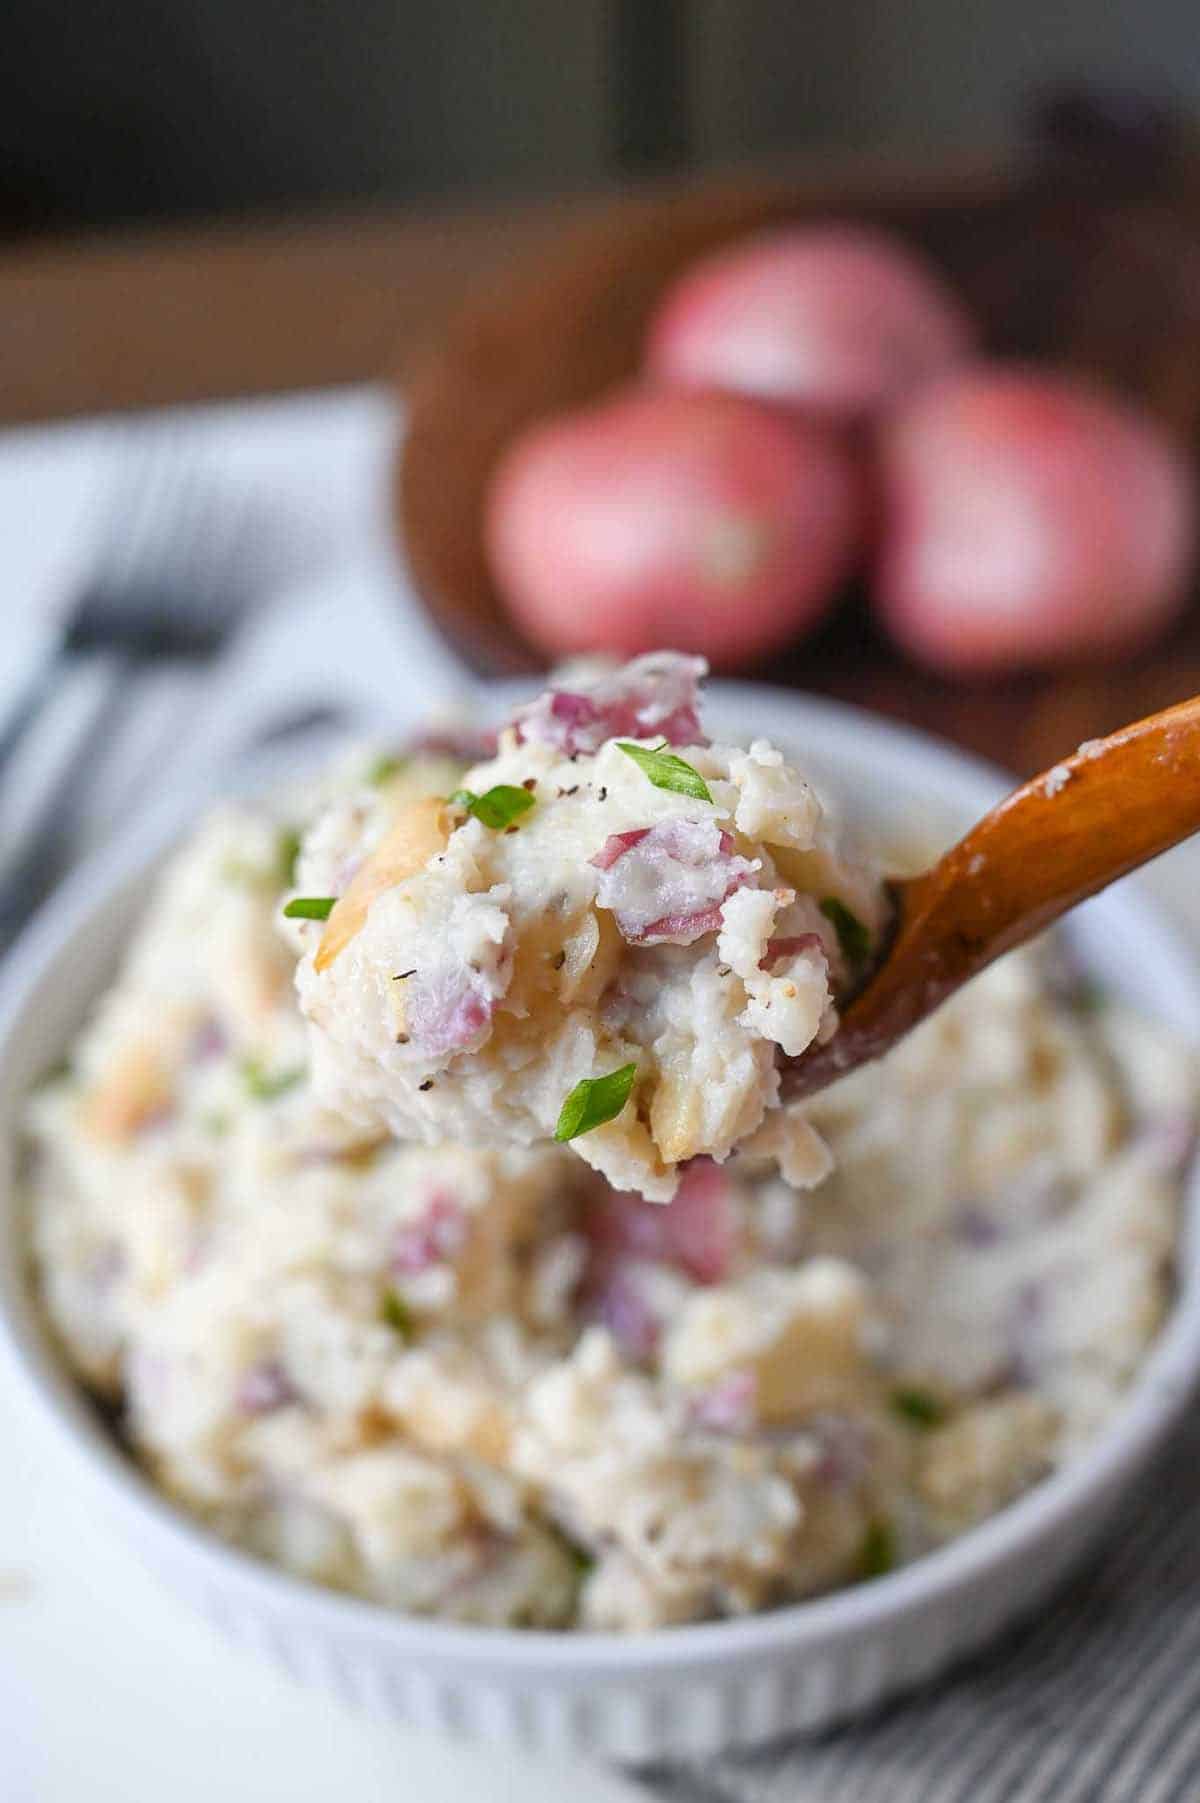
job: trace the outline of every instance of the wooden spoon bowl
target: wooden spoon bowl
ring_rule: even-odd
[[[1193,699],[1079,747],[1075,753],[1019,788],[989,812],[927,872],[893,885],[895,916],[890,942],[860,990],[842,1010],[838,1030],[830,1040],[792,1062],[784,1081],[791,1098],[811,1094],[860,1065],[875,1060],[998,957],[1031,939],[1080,902],[1200,830],[1200,699]]]

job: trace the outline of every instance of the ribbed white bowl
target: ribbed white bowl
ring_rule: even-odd
[[[52,1355],[30,1297],[16,1191],[20,1114],[29,1085],[60,1055],[88,1006],[109,980],[155,866],[180,824],[178,814],[149,821],[78,874],[24,936],[0,985],[0,1366],[44,1425],[46,1455],[59,1461],[63,1481],[86,1490],[135,1541],[147,1561],[231,1635],[260,1649],[302,1680],[327,1686],[358,1706],[442,1731],[629,1760],[705,1753],[843,1719],[939,1671],[1033,1607],[1090,1547],[1175,1421],[1200,1371],[1199,1187],[1193,1174],[1177,1307],[1119,1418],[1083,1458],[959,1542],[896,1574],[830,1597],[739,1621],[665,1630],[639,1638],[470,1629],[402,1617],[310,1586],[228,1548],[166,1505],[113,1444]],[[931,814],[943,827],[966,824],[1004,790],[1002,777],[940,745],[856,712],[765,689],[714,685],[708,714],[717,735],[778,737],[830,789],[873,798],[865,812],[893,838]],[[1091,970],[1139,1005],[1200,1041],[1200,980],[1193,962],[1131,885],[1089,904],[1074,923],[1075,943]]]

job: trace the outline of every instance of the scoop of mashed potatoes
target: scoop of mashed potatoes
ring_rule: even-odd
[[[336,804],[321,817],[303,845],[291,905],[300,1005],[311,1026],[314,1087],[325,1103],[358,1126],[412,1140],[528,1145],[558,1136],[616,1185],[665,1202],[676,1192],[679,1165],[701,1154],[722,1161],[769,1122],[773,1152],[794,1170],[825,1170],[807,1122],[780,1109],[779,1064],[836,1031],[836,995],[852,980],[886,923],[884,890],[872,872],[839,850],[811,785],[763,740],[741,749],[706,742],[697,711],[703,660],[666,653],[650,655],[583,685],[550,689],[501,731],[497,756],[470,769],[455,793],[404,806]]]

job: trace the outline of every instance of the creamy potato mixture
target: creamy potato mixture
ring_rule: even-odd
[[[818,802],[772,751],[703,748],[692,720],[621,718],[616,733],[683,744],[713,803],[655,789],[608,728],[553,700],[528,713],[491,766],[421,750],[402,761],[354,756],[306,800],[225,807],[203,823],[154,888],[118,980],[29,1110],[31,1232],[41,1295],[68,1358],[163,1491],[222,1535],[293,1572],[402,1610],[488,1624],[635,1630],[767,1607],[877,1574],[971,1527],[1072,1455],[1110,1416],[1155,1334],[1169,1299],[1181,1167],[1190,1145],[1196,1088],[1192,1062],[1167,1036],[1070,981],[1048,953],[1010,956],[892,1054],[788,1114],[768,1107],[775,1050],[828,1030],[841,969],[857,944],[831,897],[871,934],[878,889],[824,844]],[[719,1097],[701,1134],[724,1153],[761,1109],[768,1125],[724,1162],[684,1154],[669,1205],[609,1185],[592,1164],[633,1183],[678,1161],[635,1141],[636,1108],[564,1145],[401,1143],[383,1128],[408,1121],[412,1094],[450,1097],[413,1126],[482,1125],[493,1106],[546,1133],[571,1086],[618,1058],[690,1075],[716,1032],[737,1037],[737,1100]],[[281,921],[283,899],[349,895],[394,821],[420,803],[534,777],[536,800],[511,835],[460,808],[445,828],[446,878],[425,871],[415,909],[421,946],[437,914],[479,984],[421,967],[421,990],[407,993],[391,953],[406,937],[383,888],[324,972],[314,969],[326,922]],[[293,984],[299,937],[303,1004],[318,1013],[340,966],[363,988],[361,1039],[336,1051],[365,1083],[371,1106],[329,1109]],[[662,991],[654,1034],[631,1023],[629,994],[609,1013],[615,971]],[[571,874],[544,872],[539,815],[570,833]],[[561,967],[539,939],[531,896],[554,909]],[[767,1001],[795,1024],[766,1031]],[[478,1070],[485,1045],[503,1053],[490,1075]],[[522,1094],[530,1062],[542,1101]],[[730,904],[759,911],[731,928]]]
[[[708,744],[697,711],[703,660],[659,653],[577,688],[551,688],[501,732],[497,756],[468,770],[454,796],[397,807],[394,795],[348,799],[324,813],[303,843],[293,904],[319,916],[295,921],[300,1006],[313,1025],[313,1083],[319,1097],[360,1126],[430,1143],[532,1144],[558,1135],[610,1181],[662,1202],[673,1196],[683,1163],[702,1154],[721,1160],[765,1124],[792,1169],[814,1171],[811,1135],[802,1117],[779,1108],[779,1052],[796,1057],[837,1030],[835,994],[858,974],[887,922],[886,896],[874,873],[841,850],[810,784],[764,740],[743,749]]]

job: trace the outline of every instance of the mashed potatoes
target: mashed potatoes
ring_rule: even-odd
[[[432,1143],[532,1144],[568,1134],[580,1157],[612,1182],[662,1202],[674,1195],[682,1163],[701,1154],[723,1160],[779,1107],[779,1052],[795,1057],[836,1030],[835,993],[855,977],[887,919],[881,884],[835,846],[814,790],[764,741],[745,750],[706,744],[697,713],[701,660],[665,654],[644,658],[583,688],[549,690],[501,734],[498,755],[468,772],[454,797],[396,807],[394,796],[333,806],[304,841],[292,906],[329,917],[295,921],[300,1007],[313,1025],[313,1085],[321,1099],[364,1129]],[[810,1130],[787,1112],[772,1124],[776,1142],[794,1170],[812,1159]],[[572,1095],[582,1118],[563,1118]]]
[[[117,980],[74,1046],[70,1065],[30,1101],[29,1224],[42,1298],[67,1357],[163,1491],[217,1532],[296,1573],[403,1610],[480,1623],[633,1630],[762,1608],[878,1573],[972,1526],[1068,1457],[1109,1418],[1159,1326],[1169,1295],[1180,1169],[1190,1141],[1196,1081],[1189,1060],[1158,1030],[1076,993],[1038,953],[1020,953],[985,975],[894,1053],[808,1102],[780,1136],[717,1162],[690,1158],[668,1207],[611,1188],[568,1148],[401,1144],[380,1132],[386,1106],[341,1119],[317,1095],[278,916],[304,820],[286,804],[223,809],[201,826],[158,883]],[[566,894],[561,921],[607,920],[630,955],[618,913],[644,921],[658,902],[634,881],[606,909],[594,850],[612,834],[676,824],[738,835],[726,860],[762,864],[738,895],[821,939],[799,957],[819,1032],[840,950],[806,898],[838,893],[868,920],[871,895],[820,847],[818,805],[770,754],[688,748],[719,800],[705,810],[656,791],[613,745],[572,755],[532,734],[467,785],[534,775],[549,814],[559,786],[591,781],[572,864],[543,874],[530,814],[510,839],[477,821],[455,827],[453,896],[502,913],[515,940],[506,998],[521,990],[521,957],[541,954],[529,909],[493,892]],[[677,1029],[689,1071],[706,1051],[682,1003],[700,994],[744,1057],[749,1112],[766,1096],[752,1010],[756,979],[748,957],[734,1010],[726,925],[692,944],[637,947],[672,1001],[653,1036],[580,1001],[582,1055],[557,1049],[548,1098],[609,1055],[653,1058],[662,1035]],[[453,763],[353,761],[316,798],[299,884],[332,874],[411,804],[465,785]],[[545,1130],[511,1075],[456,1096],[448,1052],[431,1059],[455,1120],[487,1096]],[[777,904],[783,822],[808,843],[786,880],[799,899]],[[372,908],[355,969],[387,956],[393,927]],[[327,993],[312,965],[321,924],[303,928],[305,1002]],[[691,912],[716,905],[701,868],[678,876]],[[551,1066],[515,1017],[499,1038]],[[354,1068],[371,1072],[376,1020],[369,1010]],[[408,1068],[382,1062],[381,1102]],[[555,1013],[538,1000],[539,1034],[556,1034]],[[617,1168],[639,1157],[609,1137]],[[481,887],[458,879],[477,860]]]

